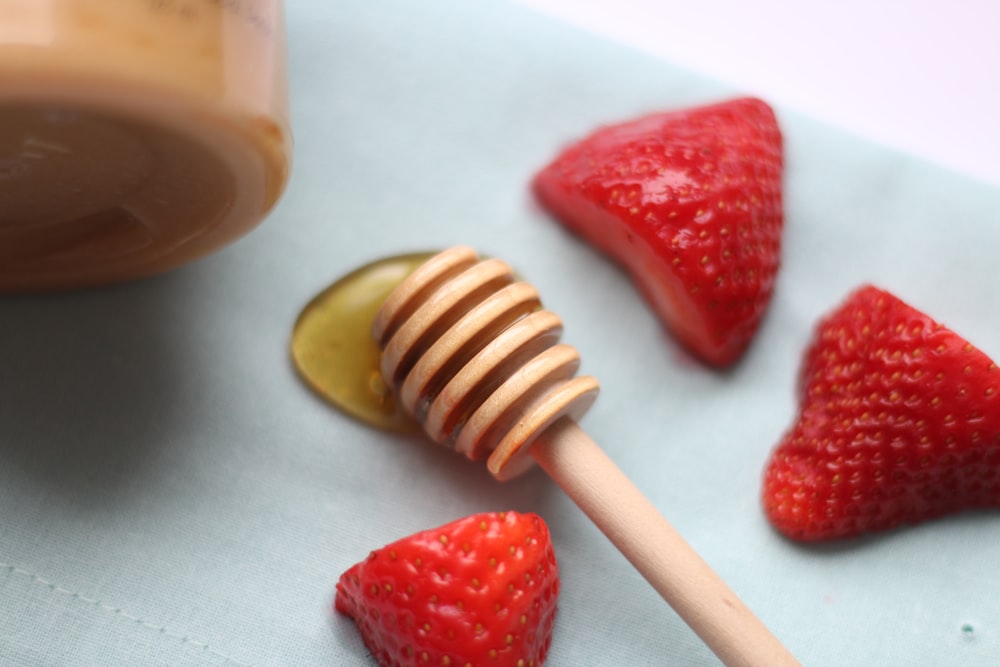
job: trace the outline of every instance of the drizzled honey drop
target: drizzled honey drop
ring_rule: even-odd
[[[362,267],[341,278],[314,297],[303,309],[296,320],[291,337],[291,354],[294,365],[304,382],[317,394],[344,412],[374,427],[400,432],[411,432],[419,430],[417,423],[401,409],[391,391],[383,382],[379,369],[380,349],[372,336],[371,329],[376,313],[390,293],[408,275],[436,253],[427,252],[401,255],[378,260]]]

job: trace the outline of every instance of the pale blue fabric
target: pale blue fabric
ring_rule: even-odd
[[[815,319],[862,282],[874,281],[942,320],[1000,359],[1000,295],[996,271],[1000,237],[1000,192],[778,109],[787,140],[787,222],[784,263],[772,309],[746,361],[729,373],[712,372],[688,360],[664,334],[624,275],[537,210],[525,185],[562,144],[596,125],[653,110],[718,99],[739,92],[502,3],[292,0],[288,8],[297,157],[292,185],[274,215],[250,236],[211,258],[161,277],[105,290],[0,300],[0,665],[372,665],[352,623],[330,611],[338,574],[383,543],[479,510],[536,510],[551,524],[564,579],[550,666],[716,665],[714,657],[541,472],[502,486],[479,467],[436,448],[374,432],[331,409],[302,387],[287,358],[288,335],[300,307],[331,280],[376,257],[461,243],[509,260],[566,322],[565,340],[581,349],[585,371],[601,379],[604,392],[582,425],[806,666],[1000,664],[1000,511],[970,514],[835,547],[799,547],[771,532],[758,507],[759,480],[766,455],[791,420],[797,360]]]

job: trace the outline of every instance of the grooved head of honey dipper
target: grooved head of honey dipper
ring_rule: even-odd
[[[577,421],[587,412],[596,399],[599,392],[599,384],[595,378],[588,376],[580,376],[553,387],[523,414],[520,420],[506,431],[488,458],[487,465],[489,471],[497,480],[505,481],[518,476],[534,465],[534,460],[529,454],[533,443],[559,421],[566,419]]]
[[[524,454],[539,434],[563,417],[577,419],[590,407],[599,389],[595,379],[575,376],[580,357],[572,347],[559,343],[563,323],[556,315],[542,309],[537,293],[529,285],[515,282],[510,268],[498,259],[480,260],[470,248],[455,247],[438,254],[410,274],[386,300],[373,325],[373,334],[382,348],[381,370],[387,385],[400,395],[401,402],[435,443],[450,447],[471,459],[489,458],[488,469],[499,479],[509,479],[525,471],[534,460]]]
[[[476,252],[470,248],[463,246],[455,246],[433,256],[423,263],[391,292],[376,315],[372,329],[374,338],[381,347],[385,346],[398,329],[428,297],[430,292],[449,278],[473,265],[478,259]]]

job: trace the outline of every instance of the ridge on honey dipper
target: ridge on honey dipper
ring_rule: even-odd
[[[482,259],[469,247],[456,246],[431,257],[405,278],[383,302],[371,330],[382,351],[381,376],[432,440],[472,459],[487,458],[487,467],[498,480],[510,479],[538,463],[719,658],[727,667],[777,667],[800,664],[576,423],[595,401],[600,386],[595,378],[576,375],[581,360],[575,348],[558,342],[563,329],[559,317],[543,309],[538,294],[532,286],[516,280],[509,266],[499,259]]]

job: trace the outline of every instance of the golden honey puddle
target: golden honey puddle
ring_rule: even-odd
[[[384,384],[379,369],[381,351],[370,332],[376,313],[393,289],[410,273],[436,253],[428,252],[401,255],[378,260],[364,266],[339,279],[316,296],[303,308],[294,325],[291,341],[291,354],[295,367],[306,384],[321,397],[348,414],[378,428],[402,432],[411,432],[420,429],[415,421],[399,407],[390,389]]]

